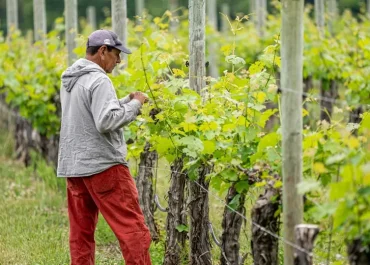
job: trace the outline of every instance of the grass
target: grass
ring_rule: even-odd
[[[15,160],[13,154],[13,140],[8,134],[0,133],[0,260],[0,265],[62,265],[69,264],[68,222],[65,192],[63,185],[56,185],[54,172],[42,161],[27,168]],[[96,251],[96,264],[109,265],[124,265],[116,238],[104,219],[100,216],[95,235],[97,244]],[[151,253],[154,265],[159,264],[164,252],[163,243],[151,246]]]
[[[15,161],[13,152],[14,148],[12,137],[8,134],[0,133],[0,265],[62,265],[69,264],[68,225],[67,211],[65,193],[65,180],[56,178],[54,170],[35,154],[32,166],[27,168]],[[116,238],[105,221],[100,215],[95,235],[97,244],[96,251],[96,264],[109,265],[124,265]],[[210,219],[213,224],[216,235],[221,238],[222,227],[221,222],[224,205],[216,196],[223,198],[224,194],[218,194],[211,189],[210,200]],[[162,241],[151,246],[152,265],[160,265],[164,256],[165,225],[166,214],[158,211],[155,213],[161,232]],[[169,184],[169,170],[158,173],[157,193],[163,206],[167,206],[166,198]],[[318,237],[315,258],[315,264],[325,264],[328,241],[328,233],[323,233]],[[345,258],[334,258],[341,253],[342,257],[345,251],[341,243],[343,238],[339,235],[334,234],[334,238],[331,261],[336,265],[345,265]],[[250,252],[250,223],[249,219],[243,226],[240,242],[242,253]],[[252,206],[261,191],[255,190],[247,198],[246,205],[248,218]],[[215,264],[219,264],[220,251],[218,247],[214,245],[212,255]],[[252,264],[252,258],[249,254],[246,264]],[[160,168],[166,168],[166,164],[160,163]]]
[[[68,227],[67,208],[65,194],[65,180],[56,178],[54,169],[46,164],[37,154],[32,154],[32,164],[28,169],[14,159],[14,145],[12,137],[7,133],[0,133],[0,221],[0,265],[47,264],[69,264]],[[99,220],[95,235],[97,244],[96,251],[96,264],[110,265],[117,264],[124,264],[115,236],[103,218],[99,215]],[[161,265],[164,254],[165,226],[166,214],[161,212],[157,211],[156,216],[161,232],[162,241],[151,246],[152,265]],[[217,236],[221,237],[221,222],[224,205],[216,198],[210,195],[210,219],[213,224]],[[158,171],[157,193],[162,204],[167,205],[166,199],[169,183],[168,183],[170,172]],[[242,234],[241,249],[244,253],[249,250],[249,244],[246,236]],[[212,250],[215,261],[219,260],[220,250],[215,246]],[[245,231],[250,231],[248,223],[245,227]],[[167,167],[163,163],[162,168]]]

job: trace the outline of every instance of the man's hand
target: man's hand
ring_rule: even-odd
[[[143,94],[145,93],[139,92],[134,92],[130,94],[130,98],[132,99],[136,99],[140,101],[142,105],[143,104],[145,103],[148,102],[148,98],[147,95]]]

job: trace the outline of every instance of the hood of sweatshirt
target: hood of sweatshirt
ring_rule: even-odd
[[[67,92],[70,92],[77,81],[80,77],[86,74],[88,74],[92,72],[98,72],[106,74],[106,72],[97,64],[89,60],[85,59],[78,59],[72,66],[68,67],[64,73],[62,75],[62,83]]]

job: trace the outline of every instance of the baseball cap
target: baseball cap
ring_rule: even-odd
[[[132,52],[127,48],[123,46],[122,41],[118,39],[118,35],[112,31],[108,30],[100,29],[102,30],[97,30],[91,33],[87,41],[87,47],[98,46],[106,45],[117,49],[127,54],[131,54]]]

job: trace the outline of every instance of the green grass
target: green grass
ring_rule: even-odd
[[[0,265],[64,265],[69,264],[68,225],[67,211],[65,193],[65,180],[56,178],[54,169],[50,167],[41,159],[37,155],[33,156],[34,161],[31,166],[27,168],[15,161],[13,151],[14,144],[11,136],[0,132]],[[120,251],[115,237],[104,219],[100,216],[95,235],[97,245],[96,250],[96,265],[123,265]],[[248,221],[244,224],[240,241],[241,253],[250,252],[250,211],[261,190],[253,190],[246,199],[246,205]],[[158,211],[154,213],[161,231],[161,242],[151,245],[151,255],[153,265],[160,265],[164,256],[164,247],[166,214]],[[224,206],[214,195],[222,198],[226,194],[218,194],[211,189],[210,200],[210,219],[213,224],[217,236],[221,237],[222,228],[221,223]],[[157,193],[163,206],[167,206],[166,198],[168,189],[170,171],[158,171]],[[328,241],[328,233],[321,233],[316,243],[315,264],[320,264],[326,261]],[[341,247],[342,238],[334,233],[334,240],[332,248],[332,261],[337,265],[345,264],[345,259],[335,261],[335,255],[339,254],[344,255],[345,250]],[[212,256],[215,264],[219,264],[220,250],[215,244],[212,250]],[[246,264],[252,264],[252,259],[249,254]],[[166,164],[160,162],[160,168],[169,168]],[[282,245],[280,241],[280,249]]]
[[[55,176],[54,170],[44,162],[39,160],[30,167],[26,168],[14,159],[12,138],[8,134],[0,133],[0,261],[0,265],[64,265],[69,264],[68,225],[67,211],[64,185],[54,180]],[[96,251],[96,264],[109,265],[119,265],[124,264],[122,259],[117,240],[104,219],[100,216],[95,235],[97,244]],[[163,243],[151,246],[151,253],[154,265],[160,264],[163,257],[164,249]]]

